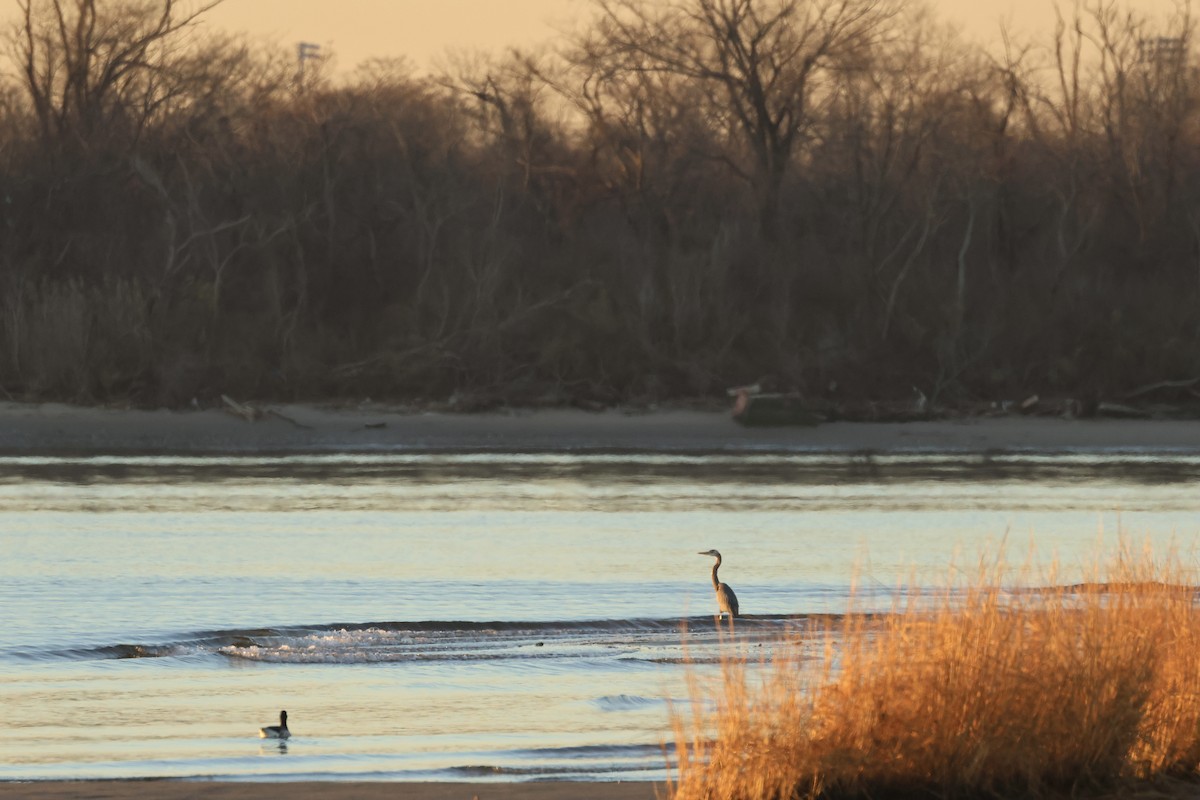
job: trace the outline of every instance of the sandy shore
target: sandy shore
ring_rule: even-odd
[[[652,800],[666,792],[660,783],[592,783],[570,782],[494,783],[306,782],[110,781],[62,782],[0,783],[0,800],[128,800],[150,798],[157,800],[260,800],[265,797],[286,798],[290,800],[315,800],[329,798],[341,800],[496,800]]]
[[[0,453],[161,453],[166,454],[348,452],[404,450],[429,451],[590,451],[605,450],[681,452],[743,451],[822,452],[1155,451],[1164,450],[1200,454],[1200,421],[1177,421],[996,417],[904,423],[835,422],[812,427],[744,428],[724,413],[676,410],[637,413],[560,410],[498,412],[480,414],[410,413],[374,406],[334,409],[305,406],[267,406],[265,416],[253,423],[219,410],[177,412],[112,410],[51,404],[35,405],[0,403]]]

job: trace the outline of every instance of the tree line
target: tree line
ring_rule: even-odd
[[[1040,395],[1115,400],[1160,385],[1189,397],[1200,368],[1200,88],[1187,6],[1160,20],[1117,0],[1060,3],[1054,30],[984,51],[916,2],[904,0],[591,0],[585,23],[542,50],[464,59],[430,76],[399,60],[367,62],[343,78],[310,67],[298,74],[293,56],[199,27],[210,4],[172,0],[17,0],[21,12],[7,34],[0,95],[0,393],[11,398],[178,406],[219,396],[281,400],[352,398],[491,404],[603,405],[714,400],[727,386],[759,380],[850,415],[867,416],[918,393],[947,408]]]

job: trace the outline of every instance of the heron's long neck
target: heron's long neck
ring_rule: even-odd
[[[719,589],[720,585],[718,577],[718,570],[721,564],[721,557],[717,555],[712,571],[712,582],[715,589]]]

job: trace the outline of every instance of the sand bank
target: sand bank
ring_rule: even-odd
[[[597,413],[573,410],[516,411],[474,414],[414,413],[374,406],[332,409],[310,406],[269,406],[261,420],[250,422],[220,410],[176,411],[112,410],[61,405],[0,403],[0,454],[67,453],[283,453],[389,451],[593,451],[600,450],[682,452],[743,451],[822,452],[1153,451],[1173,451],[1200,454],[1200,421],[1030,418],[1017,416],[897,423],[832,422],[814,427],[746,428],[733,421],[727,413],[680,410],[629,413],[615,410]]]
[[[0,800],[166,800],[260,800],[265,797],[287,798],[291,800],[443,800],[597,800],[655,800],[657,794],[665,796],[662,785],[650,783],[596,783],[572,782],[492,783],[308,782],[112,781],[0,783]]]

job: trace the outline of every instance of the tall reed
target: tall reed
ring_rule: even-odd
[[[677,800],[704,798],[880,797],[907,793],[945,797],[1014,796],[1102,791],[1125,781],[1192,775],[1200,761],[1200,620],[1189,575],[1175,555],[1158,561],[1151,552],[1125,552],[1108,565],[1106,581],[1021,591],[1001,588],[1013,572],[997,561],[986,563],[963,585],[923,597],[909,593],[903,608],[882,617],[850,613],[825,637],[821,655],[804,657],[802,639],[787,643],[789,654],[757,669],[743,657],[729,657],[722,665],[719,688],[706,698],[695,679],[691,713],[677,713],[673,721],[679,774],[670,795]]]

